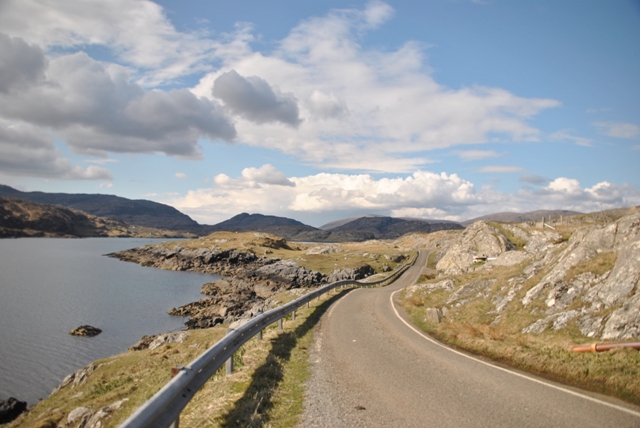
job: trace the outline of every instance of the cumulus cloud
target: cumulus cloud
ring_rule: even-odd
[[[456,90],[438,84],[430,75],[421,44],[409,41],[394,51],[380,51],[362,48],[359,41],[393,15],[393,10],[382,2],[371,2],[362,9],[331,10],[327,15],[308,19],[298,25],[268,54],[254,51],[246,34],[239,35],[230,51],[219,51],[223,64],[222,69],[204,77],[193,91],[200,96],[217,97],[218,84],[227,80],[235,90],[228,98],[235,101],[239,93],[248,94],[245,98],[250,99],[257,97],[246,75],[261,79],[271,87],[302,101],[298,104],[300,122],[297,128],[280,126],[275,122],[248,116],[249,107],[235,106],[239,119],[236,124],[240,141],[250,145],[278,150],[311,164],[326,167],[388,172],[409,172],[421,169],[430,161],[422,154],[433,149],[486,142],[497,136],[506,141],[529,141],[541,139],[541,132],[529,124],[530,120],[543,110],[559,106],[560,102],[549,99],[523,98],[502,89],[478,86],[466,87]]]
[[[333,94],[326,94],[318,90],[314,90],[307,100],[307,106],[312,118],[324,119],[337,118],[343,118],[349,113],[345,102]]]
[[[214,182],[220,186],[232,188],[242,188],[246,187],[253,188],[260,188],[264,185],[295,187],[295,183],[291,181],[279,170],[269,164],[265,164],[259,168],[252,167],[243,169],[240,178],[233,179],[225,174],[220,174],[214,177]]]
[[[631,123],[613,122],[596,122],[592,124],[604,135],[617,138],[628,139],[632,139],[636,138],[640,136],[640,126]]]
[[[23,122],[11,121],[0,119],[0,169],[3,173],[11,175],[70,180],[111,180],[113,175],[105,168],[93,165],[86,168],[72,165],[54,146],[54,137],[51,133]]]
[[[43,65],[38,74],[42,78],[14,79],[3,79],[5,90],[0,92],[0,116],[30,123],[35,126],[54,129],[76,153],[105,156],[108,152],[149,153],[157,152],[188,158],[200,157],[198,139],[203,138],[232,141],[236,134],[234,126],[218,104],[206,98],[198,97],[184,88],[168,91],[147,91],[137,84],[130,81],[127,73],[120,67],[108,68],[81,52],[62,56],[47,62],[38,49],[16,38],[1,38],[2,46],[9,46],[13,52],[25,51],[31,62]]]
[[[432,219],[464,220],[499,211],[523,212],[544,209],[569,209],[584,212],[640,204],[640,191],[626,184],[620,185],[602,182],[584,189],[576,179],[560,177],[551,181],[535,176],[524,178],[546,186],[533,189],[525,187],[515,193],[504,193],[487,186],[476,188],[473,183],[455,174],[420,171],[407,176],[377,178],[369,174],[350,174],[322,173],[306,176],[284,178],[295,185],[284,185],[280,181],[264,178],[280,176],[279,171],[269,164],[259,168],[247,168],[239,177],[233,178],[223,174],[216,176],[211,187],[189,191],[185,196],[166,201],[201,222],[212,224],[225,220],[241,212],[247,212],[286,216],[317,225],[331,221],[356,215],[373,214]]]
[[[272,88],[264,79],[255,76],[245,77],[241,76],[233,69],[217,77],[214,83],[212,91],[213,96],[222,100],[231,112],[258,124],[270,122],[279,122],[297,127],[300,122],[298,107],[296,98],[291,93],[284,94]]]
[[[309,218],[319,215],[343,215],[357,213],[372,213],[418,216],[422,217],[430,215],[456,216],[471,206],[484,203],[485,197],[495,201],[494,196],[477,194],[473,184],[455,174],[437,173],[419,171],[407,177],[383,178],[378,179],[368,174],[337,174],[323,173],[301,177],[286,177],[271,165],[264,165],[260,168],[246,168],[240,177],[234,178],[221,174],[215,177],[212,187],[191,191],[184,198],[172,200],[171,204],[205,222],[219,222],[240,212],[258,212],[300,218]]]
[[[546,186],[533,190],[524,190],[519,195],[530,197],[541,205],[560,207],[564,209],[572,209],[584,212],[598,210],[601,206],[605,208],[613,208],[623,206],[637,205],[640,201],[640,192],[628,184],[618,185],[605,181],[597,183],[591,187],[583,188],[578,180],[565,177],[560,177],[553,180]]]
[[[173,175],[177,178],[182,179],[186,179],[188,178],[187,174],[181,172],[177,172]]]
[[[27,41],[49,49],[61,47],[68,50],[89,45],[99,45],[107,47],[118,60],[140,71],[138,77],[143,84],[153,86],[171,81],[179,77],[212,69],[210,64],[212,54],[219,48],[220,43],[203,36],[202,32],[178,32],[166,16],[161,6],[151,1],[112,0],[104,2],[73,0],[55,3],[55,7],[39,0],[3,0],[0,4],[0,28],[5,33],[20,37]]]
[[[0,92],[17,91],[34,84],[39,80],[43,78],[46,65],[46,60],[40,48],[35,45],[28,45],[23,39],[19,38],[13,39],[4,34],[0,33]]]

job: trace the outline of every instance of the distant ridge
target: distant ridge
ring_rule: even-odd
[[[315,232],[317,229],[293,219],[269,215],[241,213],[223,222],[210,226],[202,226],[202,231],[208,234],[217,231],[231,231],[236,232],[253,231],[270,233],[284,237],[288,239],[298,234],[305,232]]]
[[[116,219],[131,225],[177,231],[189,231],[198,233],[201,226],[189,217],[171,206],[147,200],[132,200],[114,195],[96,194],[77,194],[34,192],[23,192],[6,185],[0,185],[0,197],[5,196],[29,201],[42,204],[55,205],[76,209],[96,216]]]
[[[441,230],[456,230],[463,229],[463,226],[455,222],[435,220],[409,219],[369,215],[347,219],[329,223],[321,227],[323,230],[334,233],[339,232],[362,232],[371,234],[376,239],[394,239],[406,234],[416,232],[429,233]]]
[[[488,221],[492,221],[510,223],[517,223],[529,221],[537,221],[550,215],[554,217],[561,216],[573,216],[583,214],[579,212],[568,210],[538,210],[524,213],[510,212],[500,212],[487,215],[464,221],[460,223],[465,227],[479,220]]]

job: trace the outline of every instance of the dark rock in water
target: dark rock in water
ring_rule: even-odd
[[[0,424],[8,423],[14,420],[21,414],[27,410],[27,402],[20,401],[13,397],[11,397],[6,400],[0,400]]]
[[[97,335],[101,333],[102,331],[101,329],[88,325],[84,325],[78,327],[74,329],[69,332],[70,335],[83,336],[92,337]]]

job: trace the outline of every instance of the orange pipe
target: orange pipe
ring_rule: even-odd
[[[595,343],[588,345],[579,345],[571,347],[570,350],[574,352],[598,352],[607,351],[616,348],[623,347],[627,347],[640,350],[640,342],[622,342],[618,343]]]

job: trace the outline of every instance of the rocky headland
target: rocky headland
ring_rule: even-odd
[[[344,279],[362,279],[378,272],[369,264],[355,261],[355,267],[336,268],[327,273],[301,266],[298,261],[306,262],[308,257],[325,259],[344,251],[335,245],[309,246],[288,243],[284,238],[264,233],[240,233],[218,232],[205,238],[175,243],[148,245],[108,255],[119,259],[161,269],[181,271],[195,271],[222,275],[224,279],[204,284],[201,291],[206,297],[198,301],[169,310],[170,315],[191,317],[186,323],[187,329],[207,328],[252,317],[278,305],[270,298],[279,293],[296,288],[313,288],[326,283]],[[403,254],[394,254],[390,260],[381,255],[376,256],[375,260],[380,260],[380,272],[404,259]],[[341,254],[341,263],[347,258]]]

